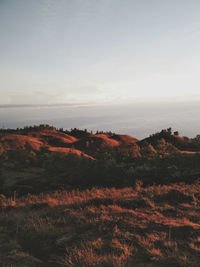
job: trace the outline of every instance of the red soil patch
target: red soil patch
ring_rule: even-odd
[[[59,141],[63,143],[64,144],[70,144],[77,140],[76,138],[69,135],[63,133],[59,133],[56,131],[43,131],[41,132],[33,132],[29,134],[29,136],[14,134],[7,134],[6,136],[2,136],[0,139],[2,146],[5,150],[18,150],[16,149],[26,150],[28,144],[32,149],[36,150],[40,150],[41,146],[45,146],[48,147],[49,151],[63,153],[68,154],[70,153],[78,155],[76,156],[81,156],[95,160],[94,159],[94,158],[86,154],[79,150],[72,148],[60,147],[56,147],[50,146],[48,141],[52,141],[53,140],[58,142]],[[32,135],[37,136],[37,138],[32,136]],[[51,139],[52,137],[55,138],[55,139]],[[56,139],[57,137],[59,140]]]
[[[111,136],[108,134],[96,134],[95,136],[100,138],[104,140],[103,141],[108,145],[106,146],[115,147],[120,145],[119,141],[115,140],[109,137]]]
[[[117,141],[122,143],[123,144],[130,144],[137,143],[139,140],[133,137],[126,135],[114,135],[109,138],[112,139],[117,140]]]
[[[121,144],[118,141],[114,140],[111,139],[104,135],[102,136],[95,136],[91,137],[83,138],[82,139],[78,141],[73,144],[76,148],[81,149],[88,149],[93,148],[91,149],[104,148],[111,148],[119,146]]]
[[[84,138],[81,139],[73,144],[76,148],[80,149],[84,149],[93,148],[93,149],[98,148],[111,148],[118,147],[121,145],[130,145],[137,144],[135,143],[139,141],[138,140],[130,136],[126,135],[114,135],[110,136],[109,134],[96,134],[96,135]]]
[[[31,136],[36,137],[42,140],[47,140],[51,138],[52,139],[57,139],[57,140],[67,144],[70,143],[72,143],[78,141],[78,139],[76,137],[63,133],[60,132],[55,130],[43,130],[43,131],[36,132],[38,131],[31,132],[27,135]]]
[[[171,135],[174,136],[172,137],[181,142],[187,143],[189,143],[192,142],[188,139],[180,136],[175,135]]]
[[[0,138],[0,142],[2,143],[4,148],[8,150],[22,149],[26,149],[25,148],[27,144],[30,145],[31,148],[35,150],[39,150],[42,145],[43,147],[43,142],[42,142],[37,138],[32,137],[28,136],[13,134],[9,134],[5,136],[3,136]]]
[[[104,138],[108,138],[112,135],[108,134],[102,133],[104,134],[95,134],[96,137]]]
[[[94,160],[94,158],[86,154],[79,150],[71,148],[55,147],[49,147],[49,149],[48,147],[49,151],[63,153],[68,154],[72,153],[70,154],[75,154],[80,157],[82,157],[80,156],[84,157]]]
[[[180,151],[181,154],[191,154],[189,155],[199,154],[200,152],[186,151]]]

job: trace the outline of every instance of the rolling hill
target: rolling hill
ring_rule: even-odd
[[[140,140],[130,136],[122,134],[102,133],[93,134],[86,131],[75,129],[71,130],[71,132],[65,132],[54,129],[43,129],[39,130],[31,129],[25,132],[21,131],[13,131],[12,133],[0,134],[0,141],[1,151],[5,150],[24,150],[28,148],[34,150],[39,150],[43,147],[45,147],[50,151],[54,152],[73,153],[80,156],[94,158],[97,153],[104,153],[113,151],[115,153],[116,151],[127,157],[131,157],[136,158],[140,157],[165,156],[172,153],[191,154],[199,153],[200,149],[200,146],[195,143],[189,138],[178,136],[170,133],[165,130],[144,139]]]
[[[199,267],[200,249],[200,137],[192,139],[180,136],[171,132],[170,128],[154,134],[142,140],[123,134],[117,134],[110,132],[102,132],[92,133],[85,130],[73,129],[66,131],[46,125],[41,125],[19,129],[0,129],[0,265],[18,267],[58,267],[68,266],[75,267],[158,267],[168,266],[181,267]]]

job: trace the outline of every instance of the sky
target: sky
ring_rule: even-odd
[[[200,101],[200,0],[74,0],[0,0],[0,113],[6,105],[6,115],[9,108],[26,106],[27,108],[33,105],[41,106],[67,105],[71,106],[106,105],[107,112],[112,105],[120,105],[122,113],[126,107],[122,105],[136,105],[140,103],[143,108],[153,103],[161,108],[162,104],[171,103],[190,103],[190,108],[193,103]],[[9,116],[1,118],[5,123]]]

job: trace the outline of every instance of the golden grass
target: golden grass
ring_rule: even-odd
[[[8,234],[10,239],[14,238],[20,245],[21,249],[41,262],[39,266],[171,266],[198,266],[200,253],[200,185],[175,184],[174,185],[154,186],[147,187],[127,188],[120,189],[112,188],[93,188],[89,190],[81,191],[77,190],[56,192],[51,194],[29,195],[23,197],[7,198],[1,197],[2,224],[7,233],[13,229],[12,235]],[[0,252],[0,263],[3,258],[6,263],[11,264],[8,251],[4,248],[4,252]]]

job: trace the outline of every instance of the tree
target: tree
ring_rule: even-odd
[[[175,130],[174,135],[179,136],[179,132],[177,130],[176,132]]]
[[[167,128],[167,132],[170,134],[172,134],[172,128],[170,127],[171,128]]]
[[[199,134],[197,135],[196,136],[193,140],[195,143],[200,143],[200,135]]]

